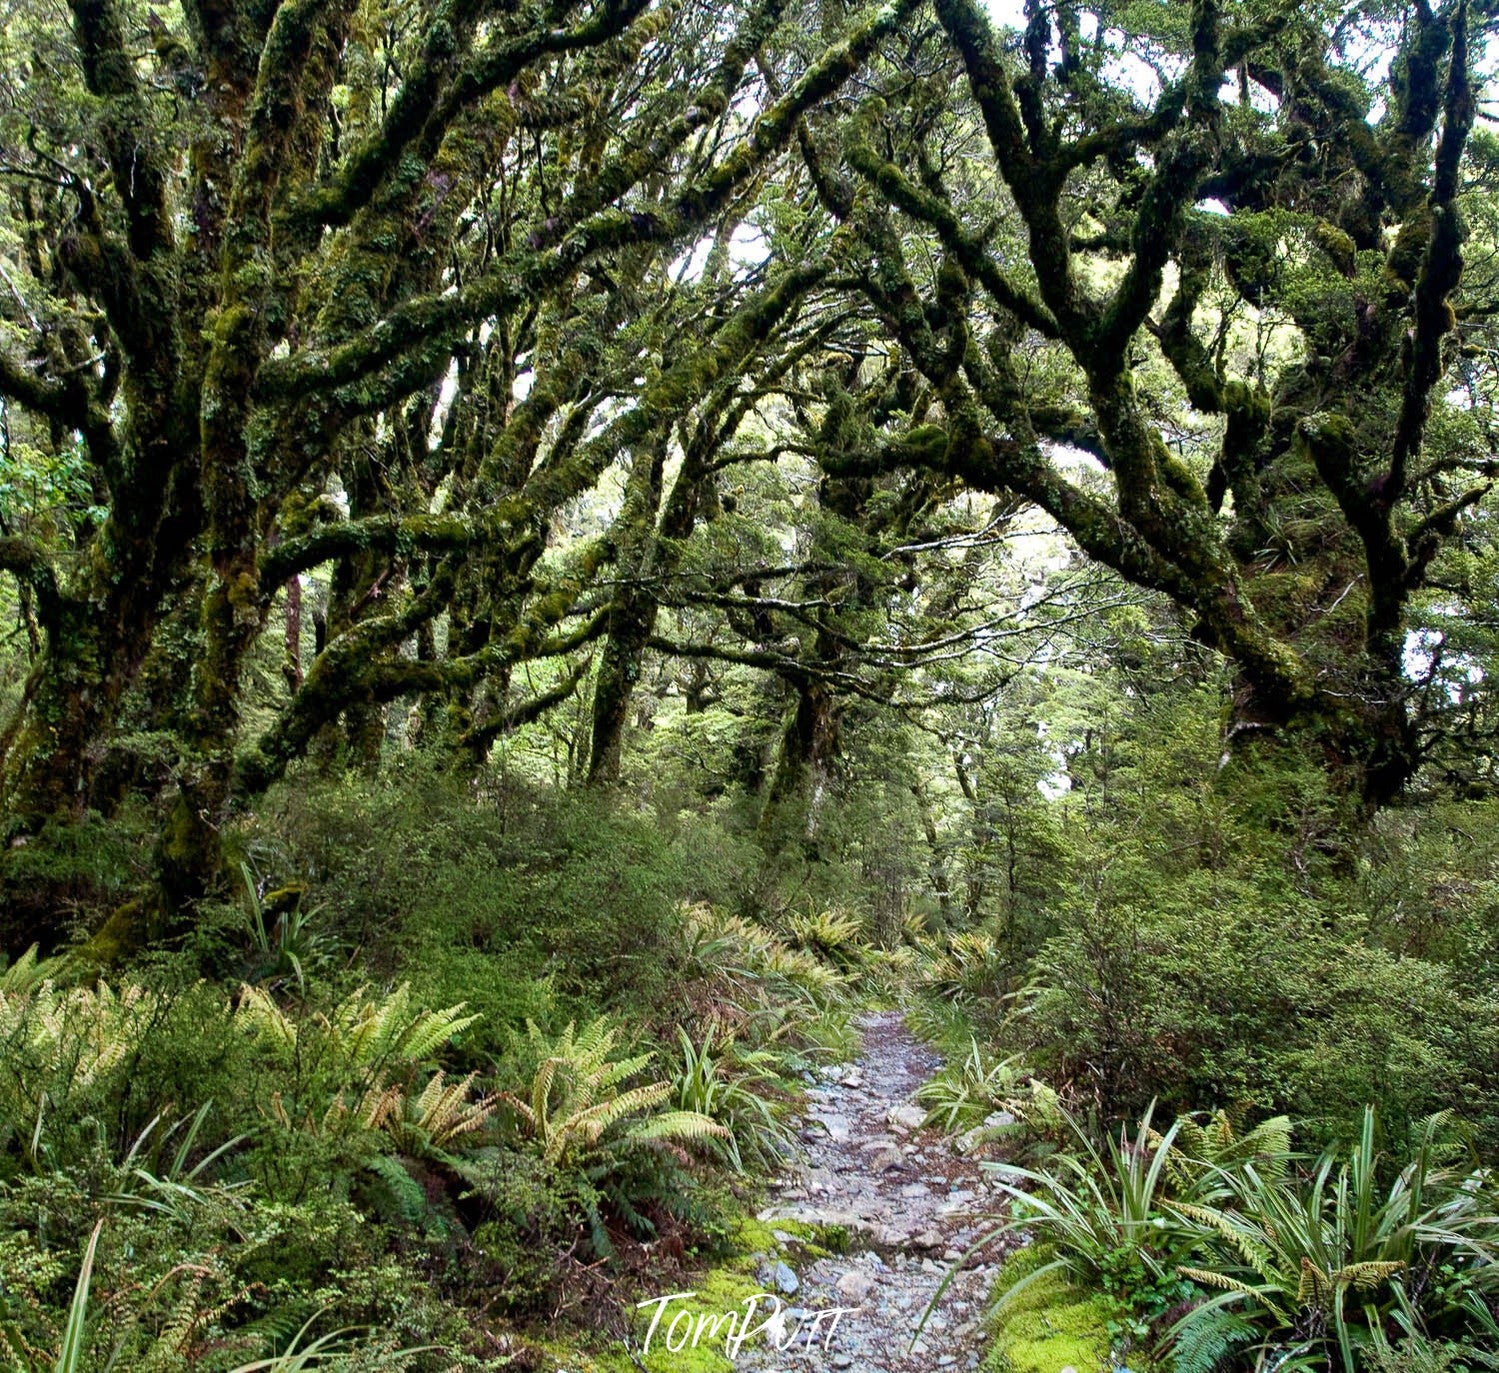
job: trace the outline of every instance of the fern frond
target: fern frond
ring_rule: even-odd
[[[1296,1295],[1297,1304],[1303,1307],[1319,1307],[1324,1306],[1333,1289],[1329,1277],[1308,1258],[1303,1256],[1300,1262],[1300,1275]]]
[[[270,1040],[288,1049],[295,1047],[298,1035],[297,1026],[281,1009],[264,988],[243,985],[241,991],[235,1019],[241,1020],[259,1036]]]
[[[497,1100],[503,1102],[515,1111],[528,1128],[531,1133],[539,1134],[539,1119],[535,1114],[530,1104],[514,1094],[509,1092],[502,1092],[497,1095]]]
[[[650,1063],[653,1056],[649,1054],[644,1054],[606,1065],[603,1070],[593,1081],[597,1089],[606,1089],[620,1082],[625,1081],[639,1073]]]
[[[1249,1284],[1215,1270],[1181,1266],[1176,1270],[1180,1275],[1205,1286],[1221,1290],[1250,1294],[1257,1290]]]
[[[484,1097],[471,1102],[467,1096],[478,1073],[474,1073],[448,1084],[443,1073],[439,1070],[416,1100],[416,1127],[424,1133],[433,1145],[442,1146],[461,1136],[482,1128],[492,1116],[493,1097]]]
[[[413,1224],[422,1220],[428,1209],[427,1194],[398,1159],[388,1155],[376,1154],[368,1162],[369,1168],[384,1184],[401,1219]]]
[[[404,1104],[405,1094],[399,1086],[383,1087],[377,1082],[365,1095],[360,1108],[360,1114],[366,1127],[370,1129],[380,1129],[393,1119],[398,1118]]]
[[[18,996],[31,992],[44,981],[48,980],[48,973],[56,965],[56,960],[39,960],[39,945],[33,944],[0,974],[0,995]]]
[[[727,1128],[702,1113],[688,1111],[674,1111],[663,1113],[632,1125],[625,1134],[632,1141],[700,1140],[710,1138],[732,1138],[732,1133]]]
[[[1375,1289],[1406,1268],[1405,1261],[1365,1261],[1346,1266],[1332,1275],[1332,1283],[1338,1286],[1351,1287],[1361,1292]]]
[[[662,1103],[670,1094],[670,1083],[660,1082],[639,1087],[569,1114],[563,1128],[570,1131],[592,1130],[595,1137],[629,1115],[650,1109]]]

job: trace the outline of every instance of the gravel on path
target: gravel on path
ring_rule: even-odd
[[[788,1329],[807,1332],[782,1350],[758,1341],[741,1349],[735,1367],[755,1373],[798,1373],[813,1369],[847,1370],[851,1373],[928,1373],[941,1369],[970,1370],[980,1363],[983,1302],[1002,1248],[994,1241],[960,1265],[918,1338],[915,1330],[942,1282],[977,1240],[993,1229],[1000,1200],[975,1160],[961,1157],[936,1132],[921,1129],[924,1111],[912,1101],[915,1090],[942,1064],[939,1056],[915,1039],[897,1011],[865,1014],[861,1057],[811,1089],[801,1136],[806,1156],[802,1165],[774,1183],[775,1197],[759,1218],[773,1227],[778,1220],[841,1227],[849,1237],[848,1253],[819,1259],[794,1272],[770,1264],[764,1277],[788,1304]],[[808,1319],[832,1307],[848,1311],[838,1321]]]

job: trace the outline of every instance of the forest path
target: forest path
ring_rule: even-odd
[[[851,1240],[847,1254],[817,1260],[793,1275],[776,1268],[765,1275],[772,1286],[778,1278],[787,1303],[811,1315],[834,1308],[853,1308],[829,1335],[826,1318],[810,1340],[799,1339],[783,1351],[755,1341],[741,1352],[737,1367],[767,1373],[829,1367],[859,1373],[929,1373],[935,1369],[973,1369],[980,1362],[982,1304],[1000,1254],[998,1242],[971,1258],[953,1278],[913,1349],[912,1338],[930,1302],[949,1271],[976,1240],[993,1227],[998,1198],[976,1161],[961,1157],[935,1132],[920,1129],[924,1110],[913,1103],[913,1093],[942,1063],[940,1056],[914,1039],[898,1012],[880,1010],[861,1017],[862,1051],[858,1061],[809,1091],[803,1137],[805,1164],[777,1185],[778,1200],[759,1215],[767,1223],[790,1220],[845,1227]]]

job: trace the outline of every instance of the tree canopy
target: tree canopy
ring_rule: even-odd
[[[1046,660],[1048,625],[1145,596],[1234,673],[1223,733],[1228,750],[1308,749],[1364,815],[1398,798],[1423,767],[1467,784],[1488,772],[1484,679],[1490,599],[1496,143],[1481,115],[1491,5],[1029,3],[1011,28],[968,0],[856,7],[599,1],[525,6],[332,2],[171,6],[80,0],[64,12],[18,5],[5,18],[8,77],[0,97],[4,450],[0,554],[22,639],[0,754],[8,853],[128,803],[159,816],[150,908],[169,921],[224,880],[221,827],[302,757],[373,767],[390,739],[472,772],[508,733],[584,697],[589,726],[569,765],[580,781],[616,784],[636,693],[654,667],[700,705],[729,671],[776,684],[778,755],[763,771],[765,826],[803,827],[836,766],[840,720],[852,702],[899,716],[1004,692],[1007,661]],[[1006,548],[1042,516],[1069,540],[1075,564],[1027,593],[1001,570]],[[15,943],[44,930],[47,899],[25,900],[14,878]]]

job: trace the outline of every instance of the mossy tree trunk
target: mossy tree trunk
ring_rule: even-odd
[[[660,342],[632,329],[631,289],[673,299],[667,268],[685,244],[735,209],[793,138],[800,121],[878,50],[912,2],[849,21],[845,37],[799,59],[796,78],[745,124],[740,93],[775,63],[784,0],[751,0],[727,15],[688,14],[644,0],[557,6],[547,25],[470,0],[440,4],[402,33],[372,21],[363,0],[187,5],[181,32],[153,15],[146,51],[117,0],[76,0],[65,27],[41,15],[46,42],[68,52],[7,108],[3,172],[31,189],[11,279],[21,344],[0,352],[0,396],[82,452],[102,526],[70,543],[42,526],[0,539],[0,569],[21,581],[39,627],[39,655],[18,715],[4,730],[0,782],[6,841],[24,841],[90,807],[95,763],[119,745],[119,718],[172,720],[176,758],[164,795],[158,909],[175,920],[221,878],[220,837],[237,801],[267,786],[341,714],[376,721],[387,703],[412,695],[478,703],[503,697],[513,665],[542,655],[563,658],[566,683],[604,623],[581,605],[610,550],[595,542],[539,575],[557,515],[633,448],[722,382],[739,354],[709,347],[642,370],[640,356]],[[330,568],[340,592],[319,652],[282,697],[255,703],[271,726],[246,740],[246,665],[289,578]],[[185,715],[131,699],[165,620],[194,626],[194,663]],[[396,508],[366,502],[363,434],[403,484]],[[500,392],[445,389],[493,344]],[[545,706],[547,696],[459,726],[472,754],[488,731]],[[673,53],[670,89],[634,81],[645,47]],[[468,588],[459,642],[438,655],[434,630]],[[340,468],[357,489],[352,512],[328,499]],[[8,945],[28,938],[30,924],[3,932]]]

